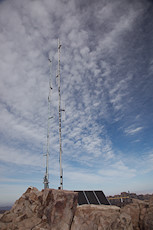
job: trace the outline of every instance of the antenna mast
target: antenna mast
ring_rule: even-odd
[[[60,185],[59,189],[63,189],[63,176],[62,161],[62,145],[61,130],[61,110],[62,112],[61,107],[61,100],[60,85],[60,52],[61,46],[59,38],[58,41],[58,76],[57,74],[58,80],[58,89],[59,105],[59,138],[60,154],[59,160],[60,166]]]
[[[49,88],[48,103],[48,120],[47,135],[47,153],[45,154],[46,158],[46,169],[44,179],[44,189],[47,188],[49,188],[49,140],[50,124],[50,120],[52,117],[50,116],[50,112],[51,96],[52,87],[51,82],[51,72],[52,74],[51,69],[52,62],[49,58],[50,66],[50,73],[49,84]]]

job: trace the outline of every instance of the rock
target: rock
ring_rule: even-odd
[[[72,192],[68,191],[58,190],[52,190],[52,192],[46,189],[44,192],[43,197],[43,202],[47,207],[44,211],[45,216],[47,217],[47,221],[50,225],[52,230],[67,230],[71,224],[76,208],[77,204],[77,193]],[[50,203],[50,198],[53,201],[51,202]]]
[[[30,187],[15,203],[11,210],[6,212],[0,216],[0,230],[68,230],[136,230],[153,230],[153,195],[150,202],[141,201],[137,199],[133,199],[133,203],[129,204],[122,208],[114,206],[104,205],[87,205],[77,206],[77,193],[63,190],[47,189],[40,191],[36,188]]]
[[[146,201],[142,201],[137,199],[133,199],[133,203],[127,205],[121,209],[124,213],[125,212],[131,216],[133,227],[134,230],[149,230],[153,229],[153,210],[153,205],[151,209],[151,204],[150,204]]]
[[[133,229],[130,216],[125,213],[124,212],[120,213],[120,208],[115,206],[101,205],[80,205],[82,206],[78,206],[73,220],[71,230],[124,230],[133,230]]]
[[[146,214],[144,218],[144,230],[153,230],[153,195],[150,200],[148,209],[147,210]]]
[[[0,230],[27,230],[31,229],[36,230],[42,230],[46,229],[57,230],[61,229],[64,230],[70,230],[70,228],[77,204],[77,193],[69,191],[49,189],[42,190],[41,193],[37,188],[30,187],[15,203],[11,210],[6,212],[1,216],[0,221]]]

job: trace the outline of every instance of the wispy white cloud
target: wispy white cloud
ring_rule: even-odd
[[[142,130],[144,128],[142,127],[134,127],[136,128],[132,127],[134,128],[130,127],[126,129],[125,128],[125,133],[128,135],[132,135],[136,134]]]
[[[27,2],[16,0],[12,1],[6,0],[1,2],[0,13],[0,47],[1,51],[0,64],[1,73],[0,78],[0,138],[0,160],[6,164],[12,163],[17,171],[19,165],[26,167],[42,168],[42,145],[46,145],[47,119],[47,106],[49,71],[48,55],[53,59],[52,78],[53,92],[51,96],[51,112],[54,117],[51,122],[50,135],[50,172],[57,179],[59,149],[58,138],[58,91],[56,82],[57,62],[57,38],[60,37],[62,45],[61,52],[61,84],[62,104],[65,110],[66,118],[62,125],[63,151],[63,163],[65,171],[65,176],[68,182],[72,174],[77,182],[81,176],[82,184],[87,181],[89,186],[91,180],[102,183],[101,175],[113,175],[125,174],[126,178],[134,177],[135,171],[125,164],[122,160],[117,158],[117,153],[114,147],[114,137],[110,135],[108,126],[112,128],[114,123],[122,120],[125,134],[133,136],[143,130],[144,125],[140,123],[140,116],[135,126],[131,126],[131,121],[126,113],[127,109],[132,105],[135,94],[131,94],[131,86],[135,76],[132,70],[127,71],[125,66],[129,64],[131,55],[127,46],[126,40],[137,24],[147,6],[141,2],[135,0],[133,4],[119,0],[106,3],[100,1],[92,2],[92,6],[83,1],[34,1],[28,0]],[[102,170],[107,162],[111,169]],[[75,173],[77,164],[79,172]],[[57,188],[57,182],[53,183]]]
[[[99,174],[100,173],[103,176],[105,176],[113,178],[115,177],[116,179],[123,178],[123,179],[127,178],[131,178],[136,176],[136,169],[132,169],[125,165],[122,160],[120,160],[114,163],[115,164],[109,165],[109,166],[106,170],[106,167],[104,170],[100,170]]]
[[[2,146],[1,144],[0,152],[1,152],[0,156],[0,160],[4,162],[6,162],[19,165],[19,166],[22,165],[37,166],[42,167],[42,164],[41,155],[31,153],[31,152],[26,151],[23,149],[22,148],[18,150],[12,147]]]
[[[153,152],[152,151],[148,153],[146,153],[144,154],[141,162],[142,172],[140,173],[145,174],[152,172],[153,170]]]

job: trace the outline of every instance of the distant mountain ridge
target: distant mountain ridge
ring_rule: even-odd
[[[0,214],[4,213],[5,211],[9,211],[12,207],[13,206],[0,206]]]

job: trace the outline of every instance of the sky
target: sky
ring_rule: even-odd
[[[58,105],[57,66],[58,57],[57,53],[58,37],[61,43],[61,107],[66,111],[62,113],[62,147],[63,187],[67,190],[102,190],[107,195],[118,194],[122,192],[153,193],[153,68],[153,45],[152,41],[153,35],[153,2],[149,0],[67,0],[1,0],[0,5],[0,205],[6,205],[13,204],[26,190],[30,186],[38,187],[39,191],[43,189],[43,179],[45,172],[45,159],[44,154],[47,148],[47,132],[49,81],[50,75],[52,80],[51,109],[50,133],[49,182],[50,188],[58,188],[60,184],[59,161]],[[49,63],[48,58],[52,59],[52,69]]]

